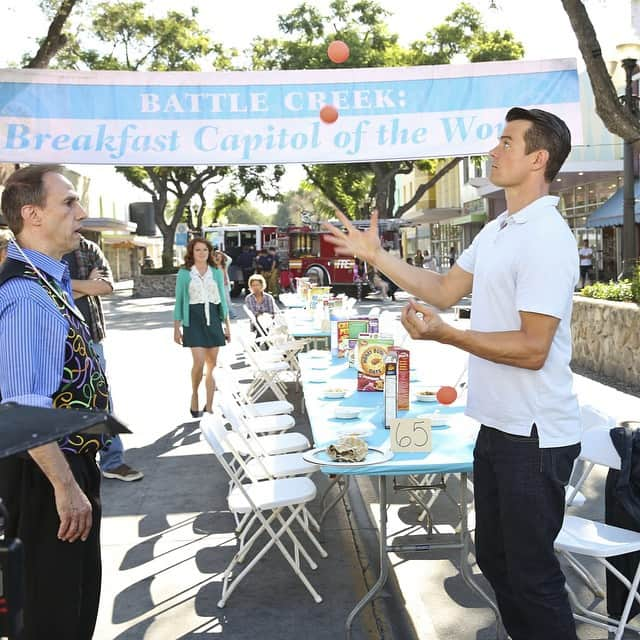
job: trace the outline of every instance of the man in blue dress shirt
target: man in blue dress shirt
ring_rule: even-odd
[[[68,268],[61,260],[64,254],[78,247],[80,225],[86,214],[73,187],[57,165],[46,165],[21,168],[7,179],[0,207],[16,240],[9,245],[7,259],[0,268],[0,351],[4,363],[0,369],[0,394],[2,401],[33,406],[109,410],[108,385],[94,353],[85,323],[74,305]],[[107,436],[73,434],[65,439],[28,450],[28,454],[0,460],[0,494],[9,511],[7,537],[21,537],[25,552],[25,640],[49,638],[91,639],[97,614],[101,575],[99,531],[100,521],[100,473],[95,462],[95,453],[109,441]]]

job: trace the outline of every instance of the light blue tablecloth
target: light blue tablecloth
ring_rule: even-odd
[[[390,448],[389,437],[390,432],[383,427],[383,392],[356,392],[356,369],[348,367],[344,359],[314,357],[315,354],[303,353],[299,357],[304,397],[316,447],[326,446],[337,439],[339,432],[352,425],[373,427],[376,431],[366,439],[369,445],[386,451]],[[395,453],[393,459],[388,462],[364,467],[322,467],[323,472],[358,475],[400,475],[434,473],[450,473],[471,472],[473,462],[473,450],[478,428],[477,423],[464,415],[464,405],[443,406],[438,403],[414,402],[412,389],[410,410],[398,412],[398,418],[418,416],[438,410],[443,414],[450,416],[451,427],[433,429],[432,434],[433,447],[431,453]],[[342,420],[334,417],[335,406],[357,407],[361,409],[359,418],[352,420]],[[346,397],[341,399],[325,399],[325,389],[339,387],[349,390]]]
[[[305,305],[305,301],[302,297],[295,293],[284,292],[279,295],[279,300],[285,307],[290,308],[303,308]]]
[[[283,311],[288,329],[290,335],[296,338],[302,338],[306,337],[313,338],[330,338],[330,330],[318,329],[314,322],[313,318],[309,311],[301,309],[287,309]]]

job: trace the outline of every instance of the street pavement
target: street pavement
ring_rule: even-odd
[[[235,549],[233,519],[226,507],[227,482],[224,473],[199,433],[198,422],[189,416],[191,354],[173,342],[172,298],[135,299],[121,292],[106,300],[108,332],[105,347],[116,413],[134,432],[124,437],[127,463],[145,472],[143,481],[131,483],[104,479],[102,537],[103,561],[103,590],[95,640],[164,640],[212,636],[232,640],[255,639],[272,640],[341,638],[348,613],[377,577],[377,491],[368,478],[352,483],[347,499],[340,501],[324,522],[322,540],[330,556],[325,560],[312,553],[319,567],[305,573],[324,599],[320,605],[315,603],[277,551],[271,550],[233,594],[224,609],[218,609],[222,574]],[[425,554],[390,555],[393,573],[381,596],[354,621],[352,640],[488,640],[496,637],[495,619],[489,608],[463,584],[458,572],[458,551],[438,551]],[[640,418],[640,398],[578,375],[575,382],[580,399],[620,419]],[[433,365],[434,384],[453,384],[464,364],[464,355],[453,349],[429,343],[426,356]],[[390,494],[390,538],[402,537],[415,526],[417,513],[402,494]],[[586,488],[587,502],[582,512],[603,519],[603,472],[593,472]],[[440,524],[455,528],[457,517],[447,499],[436,497],[433,512]],[[309,435],[309,426],[296,390],[290,384],[298,430]],[[403,304],[365,300],[360,306],[365,310],[379,304],[392,320]],[[579,625],[579,640],[607,639],[607,633],[590,626]],[[232,333],[246,330],[246,320],[240,319],[232,323]],[[326,486],[327,478],[315,473],[319,492]],[[452,312],[444,317],[464,328],[466,320],[454,320]],[[318,498],[310,508],[319,513]]]

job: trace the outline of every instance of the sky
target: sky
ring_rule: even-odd
[[[525,59],[534,59],[577,57],[579,68],[582,64],[575,37],[560,0],[538,0],[534,2],[521,0],[466,0],[480,10],[487,26],[492,29],[509,29],[525,45]],[[187,0],[180,5],[183,11],[192,6],[198,7],[200,24],[210,30],[212,39],[243,51],[254,37],[260,35],[268,37],[278,35],[277,16],[288,12],[301,4],[302,0],[236,0],[222,3],[215,0]],[[36,39],[43,36],[48,26],[48,21],[39,8],[37,0],[0,0],[0,67],[17,64],[24,52],[36,52]],[[459,4],[458,0],[377,0],[392,14],[388,19],[389,30],[399,34],[401,44],[405,45],[422,38],[427,31],[444,20]],[[615,59],[614,45],[617,39],[624,37],[625,25],[629,24],[629,0],[585,0],[585,4],[596,30],[606,59]],[[157,16],[176,8],[175,0],[147,0],[147,4]],[[302,177],[302,170],[291,168],[283,181],[286,189],[295,188]],[[108,181],[113,171],[106,168],[92,168],[90,174]],[[329,0],[306,0],[321,11],[329,5]],[[128,188],[128,183],[119,177],[125,184],[117,183],[120,188]],[[490,9],[491,4],[497,5],[498,9]]]

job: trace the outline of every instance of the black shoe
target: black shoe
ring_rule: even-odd
[[[195,410],[190,409],[190,411],[192,418],[198,418],[202,417],[203,413],[203,412]]]

